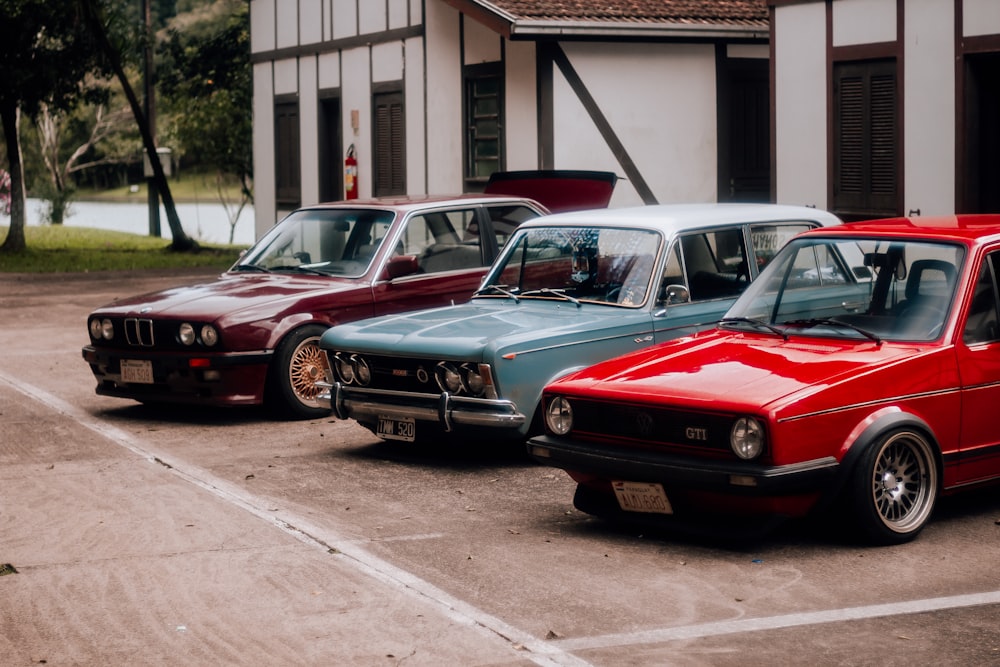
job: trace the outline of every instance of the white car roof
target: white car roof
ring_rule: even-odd
[[[836,225],[842,222],[838,217],[824,210],[805,206],[769,204],[706,203],[702,204],[668,204],[606,209],[599,209],[547,215],[524,222],[519,228],[540,227],[556,225],[629,226],[653,229],[670,234],[692,229],[742,223],[798,221],[812,221],[824,226]]]

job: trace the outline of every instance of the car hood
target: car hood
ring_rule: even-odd
[[[830,339],[748,335],[717,330],[652,347],[587,368],[550,385],[547,390],[555,393],[564,392],[608,400],[658,404],[697,409],[759,412],[780,411],[792,405],[797,414],[824,407],[823,401],[814,399],[828,389],[836,387],[854,400],[865,401],[927,387],[947,375],[941,369],[948,366],[942,358],[937,365],[925,359],[947,349],[864,341],[838,341]]]
[[[209,282],[170,288],[160,291],[119,299],[96,310],[95,314],[107,315],[182,318],[213,322],[224,316],[228,319],[238,318],[239,313],[253,313],[253,319],[276,314],[282,311],[286,304],[298,302],[314,294],[328,297],[330,294],[368,285],[357,280],[320,276],[261,274],[226,272]]]
[[[465,304],[376,318],[338,325],[324,334],[320,344],[324,349],[386,355],[442,357],[473,360],[487,355],[498,356],[506,351],[519,352],[569,340],[577,341],[584,332],[589,340],[600,330],[636,326],[644,320],[649,321],[648,312],[586,303],[578,307],[570,302],[547,299],[477,299]]]

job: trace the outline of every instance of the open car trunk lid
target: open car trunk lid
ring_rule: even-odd
[[[511,195],[531,198],[540,203],[554,213],[559,212],[604,208],[608,206],[618,177],[612,172],[577,170],[526,170],[524,171],[494,172],[490,177],[485,189],[485,193]]]

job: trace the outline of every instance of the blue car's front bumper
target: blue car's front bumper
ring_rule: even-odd
[[[526,418],[512,401],[456,396],[447,393],[433,394],[349,387],[337,382],[329,386],[329,393],[323,393],[318,398],[330,400],[331,407],[338,418],[365,421],[380,418],[403,419],[407,418],[440,424],[448,432],[458,426],[485,427],[501,429],[518,429],[525,424]]]

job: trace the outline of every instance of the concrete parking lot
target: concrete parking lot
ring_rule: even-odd
[[[812,523],[792,525],[762,540],[736,543],[619,528],[591,519],[572,508],[573,485],[562,472],[533,465],[515,448],[422,448],[381,442],[353,423],[327,419],[302,422],[272,421],[256,410],[153,410],[127,401],[98,397],[79,349],[86,343],[86,314],[116,297],[197,280],[197,274],[146,273],[55,276],[0,275],[0,567],[0,648],[0,665],[190,664],[421,665],[772,665],[1000,664],[1000,489],[982,490],[942,501],[929,528],[912,544],[880,550],[859,546]]]

